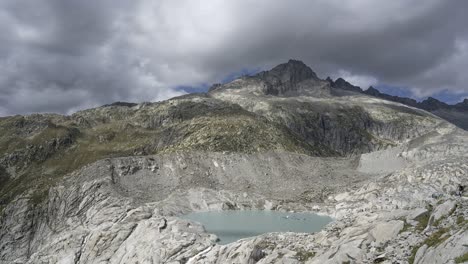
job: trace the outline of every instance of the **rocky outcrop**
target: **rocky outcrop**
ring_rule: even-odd
[[[58,127],[54,125],[52,125],[35,136],[34,140],[30,144],[26,144],[25,146],[3,156],[0,160],[0,164],[6,168],[14,168],[13,176],[17,174],[16,170],[22,170],[27,168],[32,162],[43,162],[56,153],[61,150],[70,147],[76,140],[80,133],[79,129],[73,128]],[[41,137],[48,137],[42,140]]]
[[[362,91],[363,90],[359,87],[351,84],[342,78],[339,78],[334,81],[329,77],[327,77],[326,82],[327,80],[330,84],[332,88],[340,89],[354,92],[361,93]]]
[[[209,88],[208,95],[221,92],[237,93],[249,96],[267,95],[285,97],[303,96],[326,97],[330,97],[331,93],[330,84],[318,78],[313,70],[300,61],[291,60],[286,63],[281,64],[268,71],[264,71],[252,76],[245,76],[225,84],[216,84]]]
[[[314,84],[320,82],[320,80],[312,69],[310,68],[301,61],[295,60],[289,60],[287,63],[281,64],[268,71],[261,72],[254,76],[263,80],[267,85],[266,94],[276,95],[280,95],[289,94],[294,92],[300,90],[299,84],[304,81],[308,81],[314,83]]]

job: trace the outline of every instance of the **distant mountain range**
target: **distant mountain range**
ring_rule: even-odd
[[[451,105],[438,100],[432,97],[429,97],[425,100],[419,102],[411,98],[390,95],[383,93],[371,86],[367,90],[363,90],[358,86],[353,85],[342,78],[339,78],[334,81],[329,77],[325,80],[328,81],[332,88],[340,89],[346,91],[364,94],[395,102],[401,103],[413,107],[425,110],[434,114],[454,124],[463,129],[468,130],[468,98],[459,103]]]

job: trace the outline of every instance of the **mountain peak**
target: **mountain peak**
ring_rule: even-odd
[[[321,81],[313,70],[300,60],[296,60],[290,59],[288,62],[278,65],[268,71],[263,71],[254,76],[261,79],[267,83],[268,87],[266,91],[267,94],[278,95],[294,92],[300,91],[299,83],[306,81],[311,81],[311,85],[308,86],[313,86]]]
[[[288,96],[302,94],[315,95],[319,96],[329,93],[329,88],[323,80],[319,79],[315,72],[302,61],[290,59],[289,61],[278,65],[269,70],[263,71],[251,76],[246,76],[237,80],[231,85],[233,82],[225,84],[214,84],[209,88],[209,92],[211,92],[231,87],[239,88],[239,82],[259,82],[255,85],[244,85],[244,87],[251,87],[250,91],[254,91],[263,93],[267,95],[286,95]]]
[[[378,96],[382,93],[380,91],[376,89],[372,86],[371,86],[365,91],[364,92],[364,93],[370,95],[374,96]]]
[[[420,103],[422,109],[424,109],[430,111],[436,110],[442,108],[447,108],[450,106],[443,102],[442,102],[437,99],[432,97],[428,97],[428,98]]]
[[[458,108],[464,110],[468,110],[468,98],[465,98],[463,101],[455,105]]]
[[[295,60],[291,59],[286,63],[280,64],[268,71],[261,72],[257,76],[268,81],[296,84],[302,81],[309,79],[313,79],[318,80],[318,78],[316,74],[313,70],[300,60]]]
[[[350,91],[361,93],[362,91],[362,90],[359,86],[355,86],[351,84],[344,79],[343,78],[339,78],[334,81],[335,82],[329,80],[330,83],[333,88],[337,88]]]
[[[432,97],[429,97],[425,100],[435,102],[441,102],[437,99]]]

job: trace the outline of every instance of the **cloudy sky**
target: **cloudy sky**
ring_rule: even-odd
[[[228,79],[237,74],[265,69],[293,58],[302,60],[323,78],[329,75],[335,78],[340,76],[364,88],[374,85],[397,94],[406,94],[419,99],[432,95],[450,102],[459,101],[468,96],[468,15],[468,0],[394,0],[390,1],[362,0],[254,0],[219,1],[215,0],[78,0],[0,0],[0,115],[21,114],[35,112],[52,112],[67,113],[120,100],[137,102],[161,100],[190,91],[199,90],[211,83]]]

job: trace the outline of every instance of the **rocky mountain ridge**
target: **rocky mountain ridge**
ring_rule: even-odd
[[[326,79],[333,88],[364,94],[399,103],[428,111],[454,124],[463,129],[468,130],[468,98],[459,103],[451,105],[440,101],[435,98],[431,97],[419,102],[411,98],[390,95],[383,93],[371,86],[366,91],[357,86],[351,84],[342,78],[339,78],[334,81],[329,77]]]

